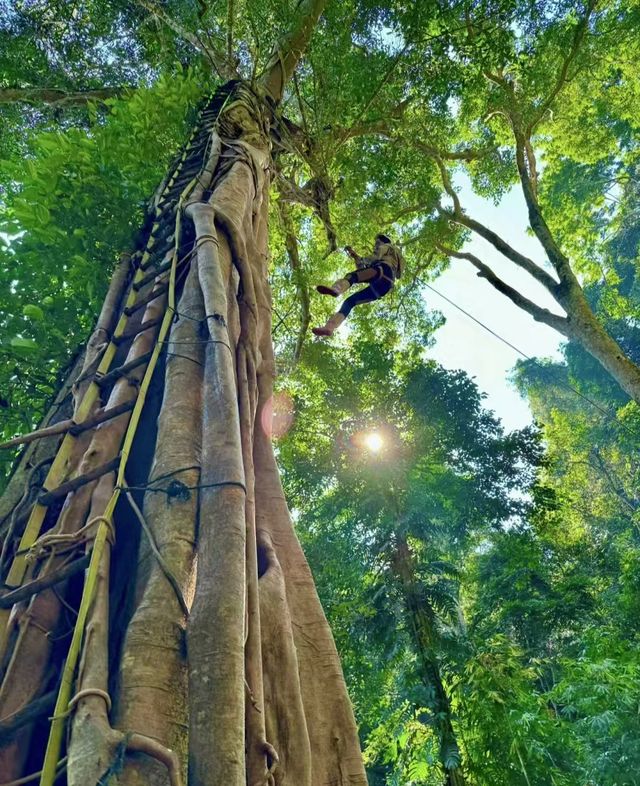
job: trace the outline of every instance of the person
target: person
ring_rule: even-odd
[[[344,321],[356,305],[372,302],[385,296],[393,288],[395,281],[402,275],[403,258],[398,247],[394,245],[389,237],[379,233],[375,238],[372,257],[360,257],[349,245],[344,249],[356,263],[357,268],[330,286],[319,285],[315,288],[322,294],[337,297],[355,284],[364,283],[369,285],[345,299],[338,312],[332,315],[324,326],[311,328],[316,336],[331,336]]]

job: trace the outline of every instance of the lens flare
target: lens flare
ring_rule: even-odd
[[[366,434],[364,438],[364,444],[368,450],[375,453],[380,451],[384,445],[384,441],[382,437],[379,433],[374,431]]]
[[[293,399],[286,392],[278,392],[265,405],[262,414],[262,427],[267,435],[276,440],[285,436],[290,429],[294,421],[295,409]]]

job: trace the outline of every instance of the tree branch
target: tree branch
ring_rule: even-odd
[[[625,490],[622,482],[618,476],[607,468],[606,464],[600,452],[597,448],[593,448],[591,454],[597,461],[599,470],[605,478],[614,493],[634,512],[640,509],[640,501],[633,497],[629,496]]]
[[[355,122],[348,128],[333,126],[332,129],[336,144],[341,145],[351,139],[362,136],[373,135],[378,135],[387,137],[393,139],[391,136],[393,121],[402,119],[412,100],[408,98],[398,104],[387,112],[384,117],[362,122]],[[358,114],[361,118],[366,109]]]
[[[424,152],[431,157],[452,161],[465,161],[470,162],[484,157],[490,152],[490,148],[467,148],[457,151],[451,151],[443,150],[420,140],[413,139],[409,140],[405,140],[407,143]]]
[[[293,83],[297,101],[302,121],[302,126],[307,140],[311,140],[311,135],[302,97],[300,92],[298,80],[294,71],[293,76]]]
[[[516,140],[516,161],[524,197],[527,205],[530,225],[534,233],[541,244],[558,275],[563,286],[556,285],[553,296],[562,304],[567,288],[571,289],[580,286],[567,258],[557,244],[544,218],[536,196],[536,192],[527,167],[526,149],[528,141],[523,132],[514,124],[514,132]]]
[[[539,306],[524,296],[497,276],[491,268],[471,253],[455,251],[440,244],[435,245],[440,251],[448,256],[469,261],[478,271],[477,275],[486,280],[498,291],[509,299],[518,307],[525,311],[537,321],[546,324],[564,335],[569,337],[568,320],[564,317],[555,314],[546,309]]]
[[[587,4],[585,14],[575,28],[572,45],[567,56],[562,63],[555,85],[547,97],[540,106],[537,113],[528,125],[525,131],[525,136],[530,136],[551,106],[568,80],[568,71],[579,50],[588,28],[588,23],[597,3],[597,0],[590,0]]]
[[[288,258],[296,288],[301,310],[299,330],[294,351],[294,364],[299,360],[310,322],[310,299],[309,290],[304,279],[295,230],[292,218],[284,200],[278,200],[277,205],[279,214],[284,231],[285,243]]]
[[[525,139],[525,152],[527,160],[529,176],[531,184],[532,192],[536,200],[538,199],[538,178],[537,165],[535,153],[532,145],[530,139]]]
[[[408,41],[401,50],[397,54],[392,61],[390,66],[374,90],[369,99],[359,113],[351,127],[355,127],[371,107],[384,87],[391,77],[395,69],[405,54],[409,47]],[[340,146],[353,136],[348,129],[346,137],[342,138],[337,141],[337,146]]]
[[[102,102],[120,95],[124,92],[134,88],[128,87],[105,88],[73,92],[55,88],[23,87],[25,88],[0,88],[0,103],[15,103],[46,104],[60,106],[81,106],[90,101]]]
[[[421,203],[409,206],[402,209],[386,220],[386,226],[391,226],[402,218],[404,218],[415,213],[429,211],[433,209],[433,205],[432,201],[427,203]],[[406,240],[403,244],[404,245],[408,244]]]
[[[489,242],[508,259],[528,273],[546,288],[553,297],[560,303],[559,296],[559,283],[549,274],[541,268],[532,260],[519,252],[507,243],[504,239],[482,224],[463,213],[456,214],[440,209],[439,212],[453,222],[464,226],[472,230]]]
[[[453,188],[448,171],[439,155],[435,154],[434,158],[439,170],[445,191],[452,199],[454,206],[454,215],[458,215],[462,213],[461,203],[457,194]]]
[[[218,74],[225,79],[237,78],[238,74],[236,69],[223,53],[212,47],[205,45],[199,36],[185,28],[152,0],[136,0],[137,4],[145,9],[195,48],[207,57]]]
[[[277,173],[281,201],[296,202],[312,209],[314,213],[325,229],[329,247],[328,254],[337,250],[337,235],[331,219],[329,204],[334,195],[334,186],[326,173],[318,172],[301,187],[291,180],[285,177],[281,172]]]
[[[234,0],[227,0],[227,62],[233,62],[233,33],[235,14],[235,7]]]
[[[260,81],[265,91],[269,93],[275,102],[279,103],[282,99],[285,87],[290,79],[295,68],[306,49],[313,32],[328,0],[300,0],[296,9],[296,18],[291,30],[279,40],[276,45]]]
[[[514,95],[514,85],[501,71],[497,72],[493,72],[489,70],[483,70],[483,74],[487,80],[492,82],[499,87],[503,88],[505,90],[512,96]]]

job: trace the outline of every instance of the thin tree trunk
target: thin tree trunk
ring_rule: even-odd
[[[404,601],[411,625],[411,630],[420,664],[420,671],[423,682],[433,695],[431,709],[436,720],[435,725],[439,740],[440,761],[445,775],[445,786],[465,786],[466,781],[461,764],[452,764],[452,760],[460,763],[462,758],[452,721],[451,703],[441,675],[439,663],[434,650],[435,641],[433,612],[420,598],[417,588],[411,553],[407,541],[399,535],[392,558],[392,569],[400,584]]]
[[[300,258],[294,223],[289,207],[281,197],[278,201],[278,210],[284,233],[285,246],[291,270],[292,278],[296,288],[296,292],[300,305],[300,323],[293,354],[293,365],[299,361],[310,322],[310,297],[308,285],[306,281]]]
[[[627,394],[640,405],[640,367],[630,360],[619,345],[608,333],[593,312],[579,284],[576,280],[570,287],[565,299],[568,318],[569,335],[586,349],[606,370]]]
[[[516,140],[516,160],[531,227],[560,278],[556,298],[567,312],[569,335],[582,345],[611,375],[631,398],[640,404],[640,367],[627,357],[617,342],[609,335],[592,310],[568,259],[559,246],[547,224],[537,196],[535,172],[531,173],[528,168],[525,152],[529,150],[529,166],[535,167],[535,158],[531,144],[516,122],[514,129]]]

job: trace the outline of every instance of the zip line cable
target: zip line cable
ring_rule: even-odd
[[[475,317],[448,297],[437,290],[429,284],[425,282],[424,286],[446,301],[451,305],[489,333],[527,360],[534,360],[536,359],[528,355],[516,346]],[[613,417],[609,412],[568,383],[558,379],[558,384],[563,387],[572,392],[596,409],[609,420],[619,426],[622,426],[626,431],[626,426]]]
[[[425,286],[441,297],[476,323],[499,340],[511,348],[526,359],[530,360],[534,359],[525,353],[479,320],[429,284],[425,283]]]

